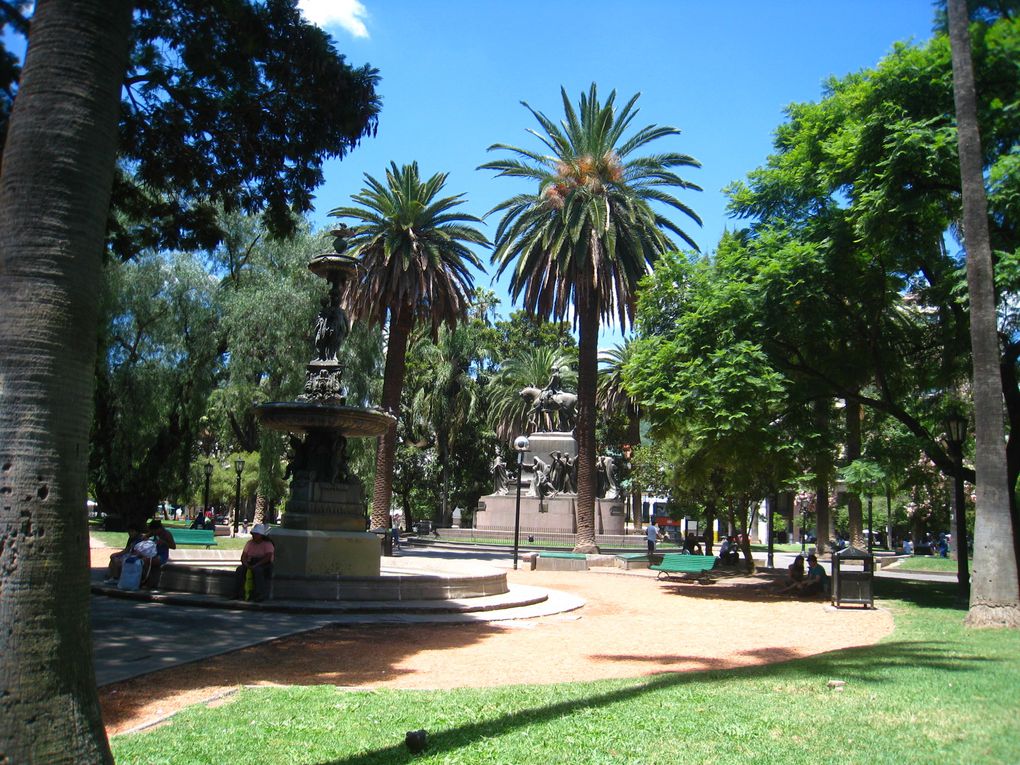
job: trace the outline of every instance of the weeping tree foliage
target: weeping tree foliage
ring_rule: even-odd
[[[221,308],[216,301],[216,285],[198,259],[187,254],[164,255],[149,253],[128,263],[108,262],[103,302],[107,318],[102,328],[96,371],[95,410],[90,441],[89,479],[101,508],[122,521],[139,523],[150,517],[161,500],[186,496],[193,449],[208,399],[224,372],[219,332]]]

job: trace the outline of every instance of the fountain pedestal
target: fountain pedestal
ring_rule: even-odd
[[[378,576],[380,572],[380,541],[376,535],[365,531],[365,511],[363,486],[357,479],[338,482],[317,481],[311,471],[302,471],[293,480],[282,527],[272,531],[272,539],[276,547],[275,574],[279,576],[317,576],[334,575],[357,576]]]

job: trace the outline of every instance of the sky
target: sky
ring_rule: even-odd
[[[463,211],[482,217],[498,203],[528,187],[476,167],[506,153],[486,151],[495,142],[539,150],[541,144],[525,131],[538,125],[520,102],[524,101],[558,121],[562,116],[561,85],[574,102],[595,81],[602,95],[616,89],[620,104],[639,92],[637,127],[655,123],[680,128],[682,135],[654,142],[649,149],[688,153],[701,162],[701,169],[685,169],[682,175],[704,189],[677,193],[704,220],[702,228],[678,214],[673,217],[705,251],[713,250],[724,230],[740,224],[727,216],[723,188],[765,162],[771,150],[773,134],[789,103],[820,100],[825,80],[875,66],[897,41],[923,42],[930,38],[934,11],[930,0],[728,0],[634,0],[626,4],[604,0],[516,0],[512,3],[475,0],[298,0],[307,19],[330,31],[338,49],[352,65],[370,64],[379,70],[382,104],[377,137],[367,139],[347,157],[327,164],[312,219],[316,227],[330,225],[329,209],[346,204],[362,187],[365,172],[381,179],[391,161],[400,165],[417,160],[422,176],[448,172],[446,192],[466,195]],[[490,274],[479,274],[475,284],[496,290],[503,316],[512,311],[506,277],[492,284]],[[609,328],[599,345],[618,343],[619,330]],[[499,216],[493,215],[481,228],[491,239]],[[488,267],[488,250],[479,254]]]

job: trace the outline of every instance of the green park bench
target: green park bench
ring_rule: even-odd
[[[177,545],[203,545],[207,548],[217,545],[215,538],[215,532],[211,529],[169,529]]]
[[[658,565],[651,565],[649,568],[658,572],[657,578],[671,580],[684,580],[690,578],[690,575],[697,575],[712,570],[716,562],[715,556],[700,555],[666,554]]]

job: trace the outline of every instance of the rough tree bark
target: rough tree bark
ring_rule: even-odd
[[[576,512],[577,529],[574,551],[580,553],[597,553],[598,549],[595,535],[595,506],[597,485],[595,424],[596,420],[597,360],[597,350],[599,318],[598,307],[592,295],[592,286],[585,288],[578,283],[577,290],[578,352],[578,379],[576,436],[578,447],[578,464]]]
[[[128,61],[131,3],[120,0],[40,0],[36,9],[20,88],[11,117],[0,180],[0,763],[112,763],[99,709],[92,658],[89,620],[88,539],[85,508],[86,468],[94,382],[101,258],[115,161],[120,88]]]
[[[989,236],[985,193],[966,0],[949,0],[948,9],[962,186],[963,226],[967,256],[968,293],[970,302],[975,428],[976,511],[973,582],[967,624],[974,627],[1020,627],[1020,598],[1010,505],[1003,423],[1003,392],[999,367],[1000,351],[998,339],[993,267]]]

